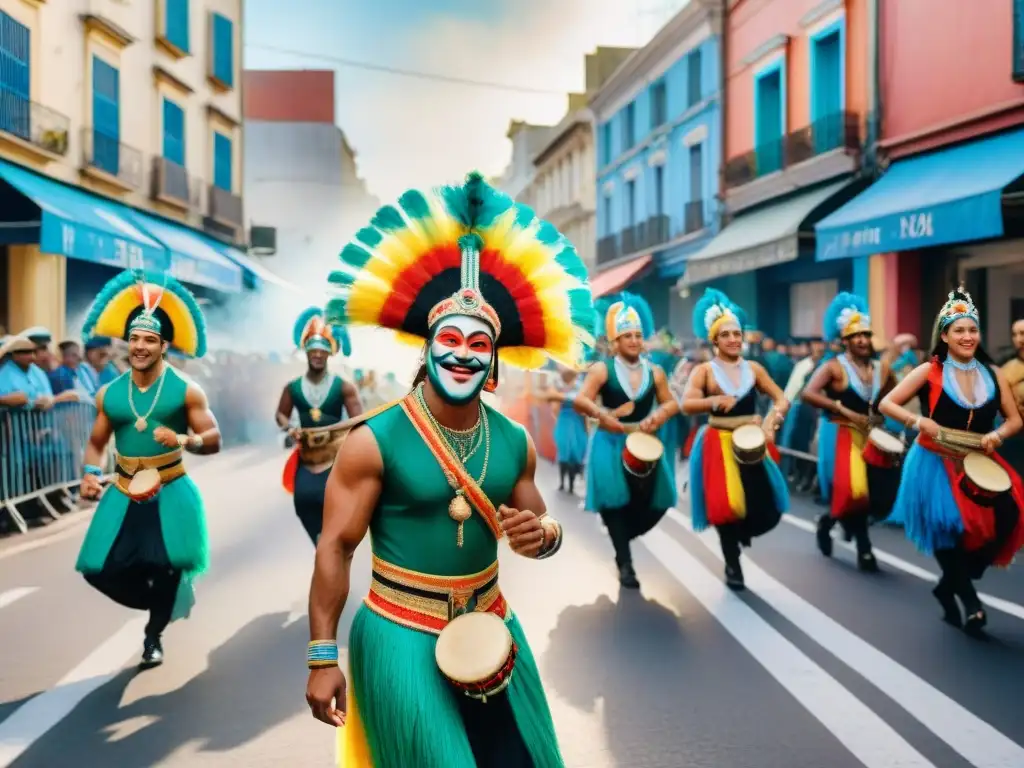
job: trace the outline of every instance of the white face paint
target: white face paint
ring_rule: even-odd
[[[492,365],[494,350],[493,330],[483,321],[473,317],[457,315],[444,318],[438,323],[431,339],[426,363],[428,378],[432,385],[447,402],[457,405],[466,404],[478,396],[486,381]]]

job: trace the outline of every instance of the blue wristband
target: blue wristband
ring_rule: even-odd
[[[339,653],[336,641],[314,641],[309,643],[307,651],[307,664],[308,668],[312,669],[332,667],[338,666],[339,658]]]
[[[85,465],[83,469],[85,474],[92,475],[96,477],[102,477],[104,473],[100,467],[95,465]]]

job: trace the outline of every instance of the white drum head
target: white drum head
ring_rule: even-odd
[[[1009,474],[994,460],[979,452],[971,452],[964,457],[964,470],[973,482],[984,490],[993,493],[1003,493],[1011,490],[1012,484]]]
[[[128,493],[131,495],[144,495],[159,485],[160,481],[160,475],[158,470],[150,468],[142,470],[135,474],[130,481],[128,487]]]
[[[765,445],[766,441],[765,434],[761,427],[753,424],[748,424],[735,429],[732,434],[732,442],[737,449],[748,451],[756,450]]]
[[[904,452],[904,445],[897,437],[879,428],[874,428],[869,431],[868,439],[883,451],[892,454],[900,454]]]
[[[458,616],[448,624],[439,636],[435,648],[435,659],[440,670],[450,679],[459,683],[472,684],[487,680],[500,670],[507,660],[512,649],[512,637],[503,620],[495,614],[488,612],[474,612]]]
[[[628,435],[626,439],[626,447],[630,455],[643,462],[653,463],[659,460],[663,454],[664,448],[660,440],[655,436],[640,432],[635,432]]]

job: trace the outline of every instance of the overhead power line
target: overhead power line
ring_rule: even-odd
[[[566,90],[544,89],[433,73],[359,61],[310,52],[267,45],[247,44],[246,48],[329,62],[341,67],[371,71],[419,79],[456,84],[489,89],[538,95],[552,95],[565,96]]]

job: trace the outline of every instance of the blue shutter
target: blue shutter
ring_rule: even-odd
[[[115,176],[119,173],[119,70],[98,57],[93,56],[93,125],[92,140],[93,144],[92,161],[94,166]]]
[[[0,129],[28,140],[31,136],[30,113],[30,30],[7,14],[0,11]]]
[[[1013,0],[1012,16],[1013,30],[1012,79],[1017,82],[1024,82],[1024,0]]]
[[[164,0],[165,6],[165,36],[167,41],[185,53],[191,51],[189,46],[190,40],[189,29],[190,25],[189,10],[189,0]]]
[[[231,193],[233,186],[233,156],[232,139],[218,132],[214,132],[214,182],[215,186]]]
[[[234,65],[234,37],[233,22],[225,16],[215,13],[212,15],[213,33],[213,76],[226,86],[233,87]]]
[[[183,109],[171,100],[164,98],[163,103],[163,157],[183,167],[185,166],[185,122]]]

